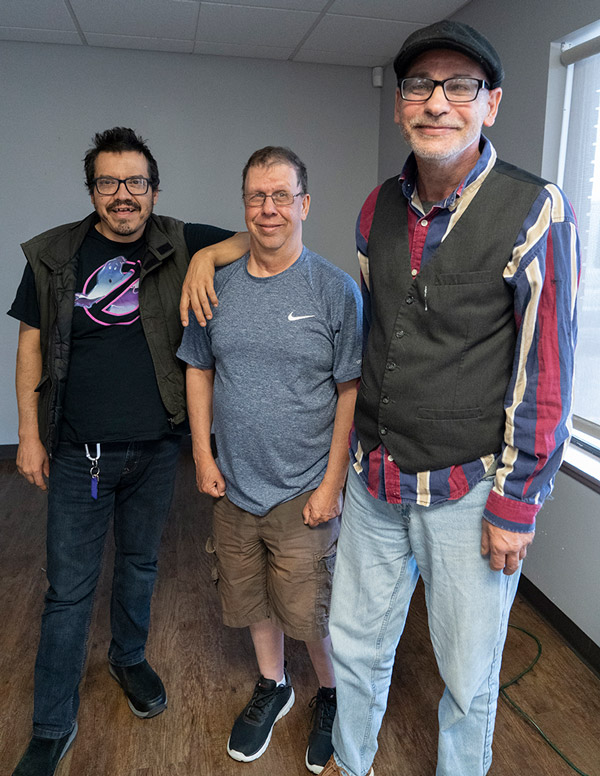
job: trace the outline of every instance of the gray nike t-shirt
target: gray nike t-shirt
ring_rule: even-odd
[[[256,515],[264,515],[275,506],[318,486],[326,470],[337,400],[336,384],[360,377],[362,308],[359,289],[351,277],[318,255],[305,248],[296,262],[284,272],[271,277],[254,277],[247,272],[248,255],[215,273],[215,289],[220,302],[206,328],[200,327],[192,315],[177,356],[194,367],[214,370],[213,427],[218,447],[218,465],[226,481],[228,498],[240,507]]]

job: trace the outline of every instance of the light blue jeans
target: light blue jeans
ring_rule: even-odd
[[[493,479],[484,479],[461,499],[427,507],[410,504],[389,504],[372,497],[351,467],[338,546],[333,585],[330,623],[337,688],[337,714],[333,730],[335,760],[353,776],[366,776],[377,750],[377,739],[386,706],[396,647],[402,634],[411,597],[420,573],[424,583],[431,640],[445,689],[438,708],[439,734],[437,776],[484,776],[491,766],[491,748],[499,687],[499,672],[510,610],[517,588],[519,571],[511,576],[492,571],[480,552],[482,514]]]

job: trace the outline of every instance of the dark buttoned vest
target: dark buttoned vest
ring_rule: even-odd
[[[365,353],[355,416],[357,434],[365,454],[383,443],[401,470],[410,473],[439,469],[472,461],[481,456],[500,451],[505,427],[504,398],[511,378],[516,339],[512,289],[502,277],[524,222],[545,181],[498,160],[464,213],[416,277],[412,278],[408,236],[407,205],[398,177],[385,181],[378,194],[368,245],[371,310],[371,324]]]

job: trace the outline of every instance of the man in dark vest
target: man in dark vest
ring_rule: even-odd
[[[438,776],[482,776],[489,771],[501,656],[521,564],[534,535],[535,516],[550,491],[567,442],[576,329],[575,300],[579,267],[579,251],[574,214],[559,188],[501,161],[481,130],[494,124],[502,94],[503,69],[497,53],[482,34],[462,23],[443,21],[417,31],[407,39],[393,63],[397,78],[395,118],[413,151],[400,174],[374,189],[362,207],[356,230],[362,278],[366,344],[351,445],[351,464],[336,563],[330,627],[339,706],[333,732],[334,753],[321,776],[364,776],[371,773],[398,643],[419,574],[424,582],[432,643],[445,689],[439,705]]]
[[[212,251],[235,258],[246,249],[247,238],[203,224],[189,224],[153,214],[159,187],[158,167],[146,143],[132,129],[117,127],[97,134],[85,158],[86,183],[95,211],[82,221],[59,226],[23,244],[27,264],[10,314],[20,321],[16,384],[19,415],[18,471],[31,483],[48,492],[47,568],[48,584],[35,672],[33,736],[13,776],[52,776],[77,733],[78,687],[85,661],[87,635],[107,530],[114,517],[115,555],[111,605],[112,639],[108,655],[110,673],[123,689],[132,712],[141,718],[150,718],[166,709],[167,698],[163,683],[144,658],[160,539],[170,505],[181,436],[187,425],[183,370],[175,354],[181,338],[178,302],[190,256],[204,247],[232,238]]]

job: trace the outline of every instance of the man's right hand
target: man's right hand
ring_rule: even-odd
[[[210,460],[206,459],[200,461],[196,461],[196,484],[199,491],[217,498],[221,497],[225,494],[226,488],[226,483],[215,461],[211,458]]]
[[[44,447],[39,439],[33,439],[35,440],[23,441],[19,444],[16,460],[17,468],[20,474],[30,483],[37,486],[43,491],[47,491],[47,480],[49,476],[49,457]]]
[[[195,253],[191,261],[183,283],[180,304],[180,321],[185,328],[188,324],[189,310],[191,307],[200,326],[206,326],[206,320],[212,318],[212,307],[216,307],[218,302],[213,283],[215,267],[206,248]]]

